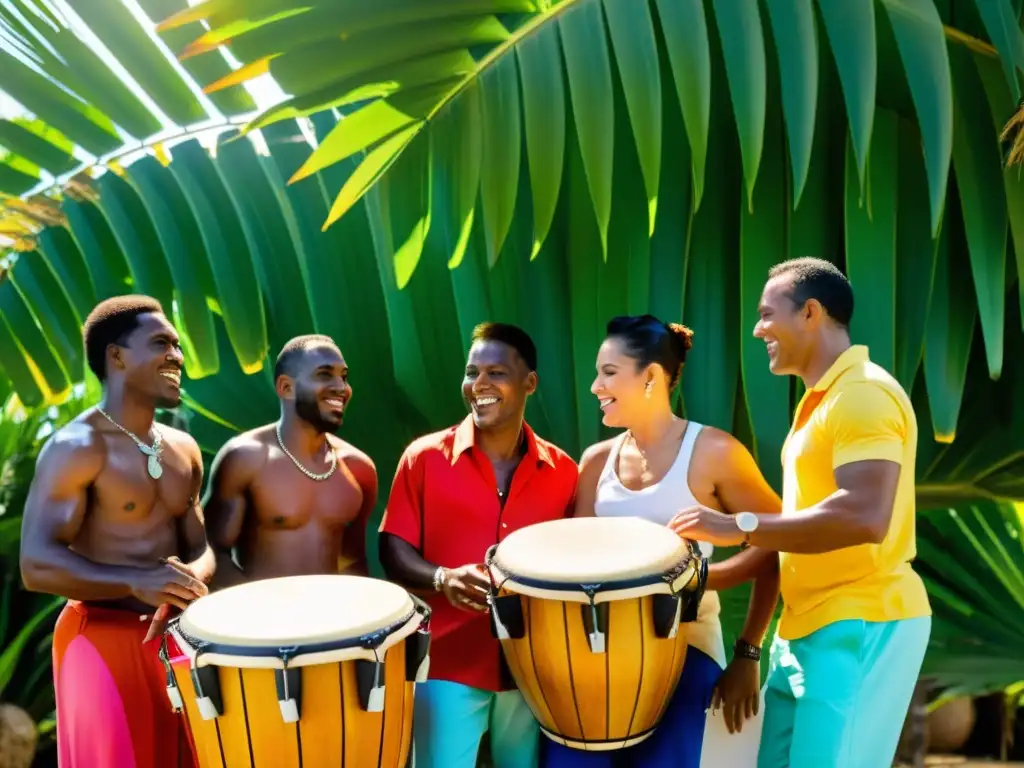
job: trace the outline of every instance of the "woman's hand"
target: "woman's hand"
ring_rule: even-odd
[[[739,657],[730,662],[717,683],[712,699],[712,709],[717,711],[721,706],[729,733],[741,733],[743,721],[751,718],[758,713],[760,704],[760,662],[751,659]]]

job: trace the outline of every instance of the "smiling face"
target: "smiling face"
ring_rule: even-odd
[[[531,371],[514,348],[502,342],[489,340],[475,342],[469,352],[462,388],[463,397],[472,414],[476,428],[484,430],[493,429],[522,419],[527,397],[537,389],[537,374]]]
[[[592,393],[596,396],[603,415],[601,420],[605,426],[616,428],[627,428],[642,420],[642,415],[651,408],[655,392],[647,399],[646,390],[648,380],[656,380],[661,368],[655,364],[639,369],[636,359],[628,355],[622,342],[614,337],[606,338],[599,349],[596,364],[596,376],[591,388]]]
[[[806,369],[813,343],[814,333],[819,314],[806,306],[797,306],[791,297],[792,276],[782,274],[768,281],[763,291],[758,310],[759,318],[754,330],[754,336],[764,341],[767,349],[770,370],[777,375],[800,375]]]
[[[294,363],[294,376],[282,375],[278,381],[278,392],[283,399],[293,399],[296,415],[322,433],[336,433],[343,424],[345,410],[352,396],[353,392],[348,380],[348,366],[337,347],[324,344],[306,348]]]
[[[123,378],[125,390],[142,399],[150,400],[159,408],[173,408],[179,405],[181,398],[181,380],[183,361],[178,335],[165,316],[159,313],[146,313],[138,316],[136,328],[127,337],[123,346],[111,345],[107,353],[113,355],[113,365],[108,363],[108,371],[119,370]]]

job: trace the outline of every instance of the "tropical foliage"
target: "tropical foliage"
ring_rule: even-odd
[[[937,634],[950,654],[978,652],[954,641],[975,626],[1008,654],[1007,636],[993,633],[994,605],[1019,605],[1019,590],[993,571],[985,536],[961,537],[947,520],[984,520],[1019,569],[1019,554],[997,528],[1003,508],[979,499],[1024,496],[1024,176],[1008,164],[999,138],[1019,99],[1024,57],[1020,0],[560,0],[380,0],[372,4],[318,0],[128,0],[100,5],[86,0],[10,0],[0,5],[0,89],[22,109],[0,122],[0,232],[14,244],[0,270],[0,392],[34,408],[61,402],[87,379],[79,332],[85,314],[101,298],[137,290],[158,297],[183,333],[186,355],[185,406],[176,413],[210,457],[232,433],[272,420],[278,412],[270,379],[273,357],[288,337],[317,330],[338,339],[351,367],[355,398],[342,434],[375,457],[385,490],[398,455],[412,437],[462,417],[459,378],[472,325],[487,318],[518,322],[539,341],[541,385],[527,416],[538,430],[574,455],[605,435],[589,388],[604,323],[615,314],[647,312],[686,323],[697,331],[678,406],[694,419],[732,430],[752,448],[772,483],[779,484],[778,455],[798,389],[768,372],[762,346],[750,335],[767,267],[788,256],[820,254],[845,267],[859,295],[853,335],[912,392],[921,428],[918,475],[921,508],[957,509],[924,515],[922,555],[951,627]],[[948,576],[947,563],[985,562],[971,580]],[[273,80],[284,99],[257,105],[260,84]]]
[[[749,336],[766,267],[789,254],[819,253],[844,264],[862,299],[854,331],[914,394],[924,428],[920,480],[928,495],[1024,496],[1020,406],[991,407],[1020,380],[1020,286],[1016,261],[1024,259],[1024,179],[1002,165],[998,136],[1020,94],[1020,2],[709,2],[460,0],[432,3],[390,0],[368,9],[346,3],[212,0],[190,8],[172,0],[140,2],[148,20],[115,3],[101,25],[90,2],[18,2],[0,10],[6,32],[0,86],[32,112],[13,124],[33,134],[6,162],[68,172],[71,150],[98,158],[61,194],[6,200],[26,248],[0,287],[3,376],[28,404],[59,400],[84,373],[77,328],[94,300],[132,289],[158,296],[186,333],[191,424],[209,452],[233,431],[273,418],[266,362],[287,337],[316,329],[338,337],[352,364],[358,394],[348,434],[374,452],[385,472],[404,441],[463,412],[455,382],[469,328],[485,317],[520,321],[542,341],[542,386],[530,418],[573,453],[602,435],[588,387],[603,322],[615,313],[649,311],[693,325],[698,339],[683,383],[683,407],[700,419],[746,435],[773,480],[794,391],[766,371],[761,345]],[[230,127],[211,141],[152,142],[160,130],[243,113],[252,106],[242,82],[263,72],[290,95],[245,124],[246,139]],[[136,140],[153,144],[130,161],[104,157]],[[155,41],[144,28],[176,12]],[[952,441],[958,426],[988,439]]]
[[[1013,142],[1007,156],[1007,162],[1011,165],[1017,164],[1024,165],[1024,102],[1022,102],[1022,106],[1007,125],[1001,137],[1004,140],[1009,139]]]
[[[62,405],[25,410],[12,395],[0,407],[0,704],[19,707],[38,725],[40,749],[49,745],[53,730],[54,692],[50,684],[52,627],[62,600],[51,596],[28,593],[21,588],[18,558],[22,513],[39,450],[47,437],[96,399],[97,391],[81,388]]]

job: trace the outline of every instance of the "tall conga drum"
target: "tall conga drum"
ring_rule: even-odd
[[[425,680],[429,658],[428,606],[397,585],[370,578],[336,575],[311,575],[257,581],[214,592],[195,601],[169,625],[167,633],[189,662],[170,664],[163,653],[168,671],[168,693],[175,708],[184,711],[201,768],[311,768],[323,766],[405,768],[411,748],[414,684]]]
[[[654,732],[679,682],[688,649],[687,624],[695,620],[706,582],[707,563],[696,546],[683,540],[667,528],[636,517],[586,517],[540,523],[512,533],[488,552],[492,629],[500,643],[511,674],[546,736],[559,743],[579,750],[596,751],[619,749],[640,743]]]

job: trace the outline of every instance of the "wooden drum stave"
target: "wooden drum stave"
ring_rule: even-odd
[[[488,552],[487,563],[492,583],[490,595],[492,626],[516,684],[548,738],[572,748],[589,751],[615,750],[640,743],[654,732],[678,684],[686,659],[688,644],[687,624],[695,620],[706,582],[708,564],[696,546],[679,538],[667,528],[636,517],[593,518],[556,520],[518,530]]]
[[[414,685],[426,679],[429,660],[428,606],[399,586],[366,577],[327,575],[268,579],[228,588],[196,600],[169,626],[163,642],[170,638],[188,661],[171,664],[165,650],[161,655],[168,672],[168,694],[174,707],[186,717],[201,768],[315,768],[319,766],[405,768],[411,752]]]

